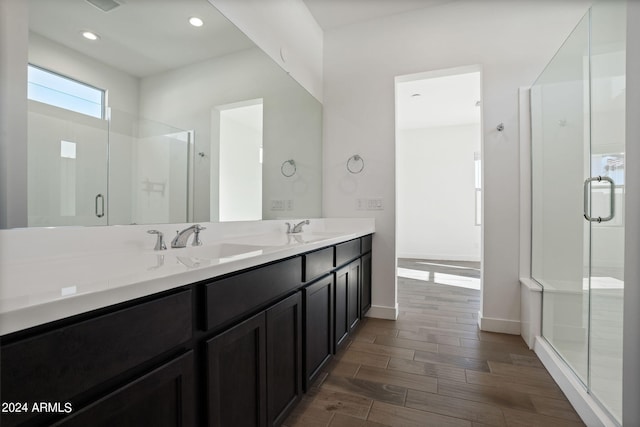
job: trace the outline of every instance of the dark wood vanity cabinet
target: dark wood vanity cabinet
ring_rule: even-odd
[[[371,305],[371,235],[343,243],[158,294],[0,337],[0,373],[3,402],[41,402],[60,405],[50,412],[1,413],[1,425],[112,426],[278,426],[285,420],[310,385]],[[71,404],[71,412],[65,412],[66,404]]]
[[[332,273],[328,275],[303,289],[304,335],[304,386],[306,391],[309,385],[317,376],[325,365],[330,359],[333,352],[334,298],[334,277]]]
[[[301,292],[296,292],[295,294],[278,303],[266,311],[267,353],[267,411],[268,425],[280,425],[302,397],[303,350],[302,337],[302,303]]]
[[[344,343],[349,334],[356,326],[361,318],[360,305],[361,284],[360,277],[360,260],[358,259],[336,271],[335,276],[335,351]]]
[[[71,405],[74,414],[78,414],[86,407],[94,407],[83,417],[89,417],[115,402],[121,396],[129,394],[128,387],[139,381],[140,376],[164,363],[183,347],[192,338],[192,290],[185,290],[109,310],[100,310],[95,315],[82,316],[76,321],[64,321],[55,327],[48,325],[14,341],[13,337],[2,337],[2,347],[0,351],[2,402],[23,403],[27,405],[27,410],[22,412],[2,412],[0,425],[5,426],[19,425],[27,422],[33,425],[49,425],[63,417],[66,413],[54,407],[46,407],[41,411],[32,409],[34,404]],[[143,386],[135,386],[140,393],[151,392],[146,381]],[[123,407],[123,420],[129,419],[131,408]],[[161,390],[165,398],[171,401],[170,390]],[[188,376],[188,368],[184,366],[184,377]],[[173,406],[182,406],[181,402],[175,401]],[[108,402],[95,406],[106,398]],[[143,404],[139,409],[146,410]]]
[[[360,273],[361,281],[360,309],[361,313],[361,317],[364,317],[366,313],[371,307],[372,303],[371,294],[371,287],[372,283],[371,279],[372,267],[372,256],[371,251],[363,255],[361,259],[361,269]]]
[[[52,425],[66,427],[109,427],[113,426],[126,427],[135,427],[149,425],[156,427],[191,426],[195,425],[194,384],[193,366],[194,362],[193,350],[184,354],[119,388],[93,403],[75,412],[70,416]]]
[[[208,425],[213,427],[240,426],[266,426],[267,398],[266,315],[262,312],[206,342],[207,384],[206,389],[208,396]]]
[[[302,345],[301,322],[301,294],[297,292],[289,297],[206,342],[208,410],[208,425],[213,427],[236,426],[252,426],[279,425],[302,396]]]

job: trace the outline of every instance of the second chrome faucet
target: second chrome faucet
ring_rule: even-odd
[[[292,226],[292,224],[288,222],[286,223],[287,227],[287,234],[301,233],[303,231],[302,229],[303,225],[307,225],[311,222],[308,220],[304,220],[299,223]]]
[[[200,238],[199,232],[207,228],[197,224],[191,225],[193,226],[188,227],[181,231],[177,231],[177,233],[171,243],[171,248],[182,248],[186,247],[189,238],[193,233],[194,238],[191,246],[199,246],[203,244]]]

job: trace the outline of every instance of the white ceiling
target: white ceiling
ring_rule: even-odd
[[[108,64],[137,77],[143,77],[255,46],[248,38],[215,9],[207,0],[117,0],[121,5],[108,12],[104,12],[84,0],[29,0],[29,26],[31,31]],[[99,41],[91,42],[81,37],[82,30],[90,30],[100,35]],[[194,15],[205,21],[204,27],[196,28],[188,24],[188,19]]]
[[[398,83],[396,87],[397,119],[396,129],[400,130],[424,128],[440,126],[449,126],[465,124],[480,123],[481,109],[475,105],[480,99],[480,72],[471,73],[416,80]]]
[[[456,0],[303,0],[314,17],[320,26],[325,30],[355,23],[362,22],[382,17],[435,6],[442,4],[448,3]]]

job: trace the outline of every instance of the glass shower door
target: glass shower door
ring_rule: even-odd
[[[583,217],[583,182],[589,175],[589,17],[585,16],[535,83],[531,90],[532,130],[532,221],[532,276],[543,285],[543,335],[586,385],[588,381],[589,294],[588,289],[590,227]]]
[[[624,273],[625,105],[625,33],[626,11],[624,2],[598,2],[590,9],[534,84],[531,91],[532,129],[532,277],[543,285],[543,336],[574,371],[586,388],[607,411],[620,422],[622,409],[622,352]]]

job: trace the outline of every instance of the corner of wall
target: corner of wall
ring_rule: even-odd
[[[27,227],[27,121],[27,80],[28,10],[27,2],[19,0],[2,0],[0,4],[0,77],[0,122],[0,228]]]

